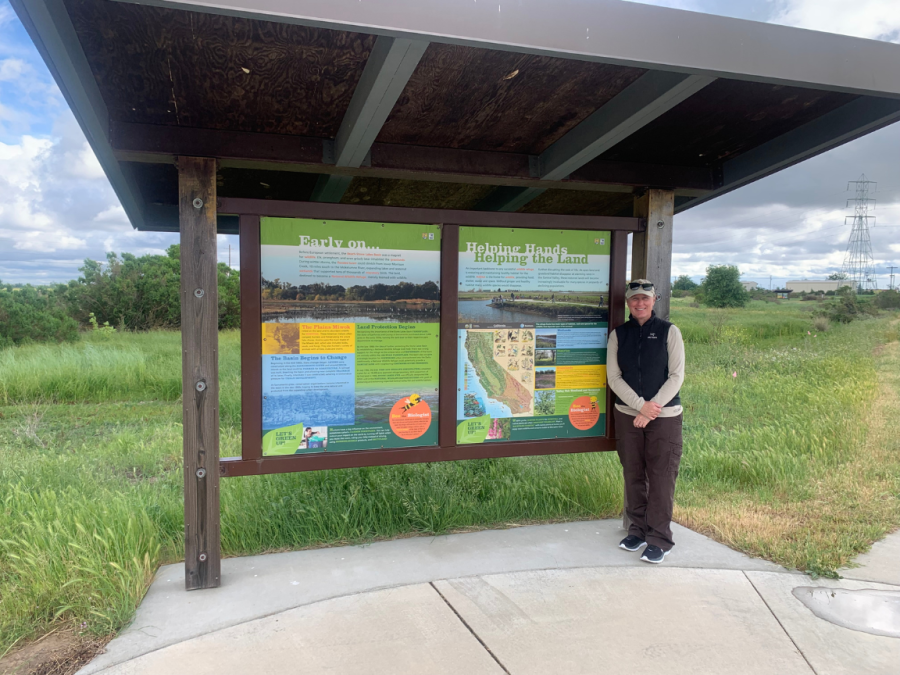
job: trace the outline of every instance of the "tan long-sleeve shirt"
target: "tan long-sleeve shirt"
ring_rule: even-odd
[[[684,380],[685,352],[683,340],[680,330],[673,324],[668,333],[667,343],[669,376],[666,381],[651,401],[664,407],[680,391]],[[607,372],[608,386],[626,405],[616,404],[617,410],[636,417],[646,401],[641,397],[624,381],[617,357],[618,343],[615,331],[610,331],[607,348]],[[674,417],[682,414],[683,410],[681,405],[662,408],[659,417]]]

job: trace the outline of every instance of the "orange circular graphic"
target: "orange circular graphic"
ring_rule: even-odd
[[[575,399],[572,403],[569,410],[569,417],[570,421],[575,428],[581,430],[586,430],[591,428],[598,422],[600,414],[600,407],[596,396],[582,396]]]
[[[419,438],[428,430],[432,420],[432,413],[428,404],[416,393],[398,400],[391,409],[389,420],[392,431],[401,438],[408,440]]]

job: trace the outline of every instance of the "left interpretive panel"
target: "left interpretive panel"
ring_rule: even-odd
[[[260,231],[262,326],[263,456],[438,445],[438,405],[441,229],[439,225],[275,218],[262,218]]]

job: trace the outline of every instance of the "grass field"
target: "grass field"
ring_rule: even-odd
[[[831,574],[900,523],[900,446],[892,429],[899,414],[900,356],[896,313],[813,334],[808,302],[754,303],[747,310],[719,311],[691,308],[686,300],[675,300],[673,317],[687,340],[685,447],[676,506],[676,520],[748,553],[818,574]],[[88,635],[108,634],[126,624],[159,564],[181,559],[180,337],[176,332],[89,337],[75,345],[21,347],[0,352],[0,652],[63,624]],[[617,516],[621,503],[620,467],[614,454],[504,459],[227,479],[221,483],[223,553],[235,555],[542,521]],[[239,346],[237,333],[221,334],[222,454],[239,454]]]

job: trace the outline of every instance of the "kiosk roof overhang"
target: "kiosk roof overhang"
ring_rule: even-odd
[[[11,0],[58,83],[135,227],[150,230],[178,230],[176,155],[218,157],[221,196],[591,215],[630,215],[633,191],[654,187],[674,189],[678,211],[694,206],[900,119],[900,49],[897,45],[612,0],[520,0],[476,3],[468,0],[250,0],[119,2],[107,0]],[[222,218],[223,232],[235,224]]]

